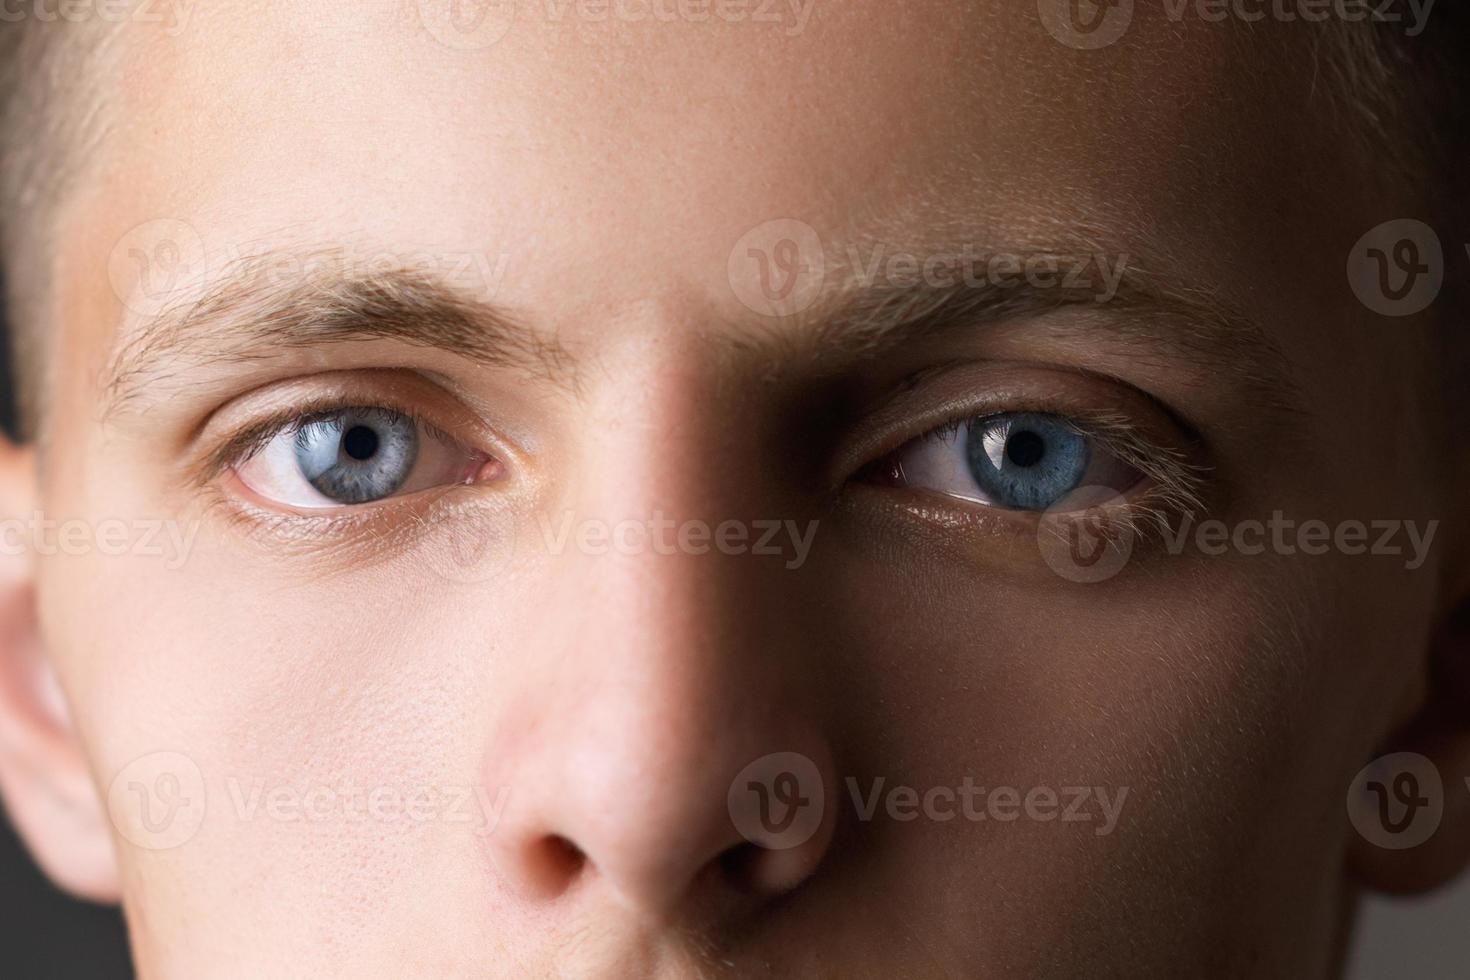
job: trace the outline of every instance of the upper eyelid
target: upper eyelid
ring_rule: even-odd
[[[1069,415],[1051,411],[1033,413],[1051,417],[1078,434],[1102,443],[1102,447],[1137,469],[1140,462],[1148,462],[1141,457],[1168,451],[1139,434],[1124,416],[1111,417],[1100,413],[1091,417],[1084,413]],[[1032,410],[1021,408],[993,411],[956,417],[902,444],[889,455],[899,452],[916,442],[940,437],[947,438],[958,433],[959,428],[1002,416]]]
[[[1070,364],[1007,359],[981,358],[933,364],[907,375],[863,411],[861,429],[834,457],[833,481],[842,481],[937,428],[999,413],[1021,411],[1050,414],[1074,421],[1135,465],[1159,460],[1174,478],[1195,485],[1194,475],[1179,468],[1210,459],[1209,441],[1179,410],[1125,378]]]
[[[251,460],[280,435],[294,430],[298,431],[313,422],[340,412],[356,408],[384,408],[399,413],[434,436],[450,443],[459,443],[457,439],[435,424],[415,408],[383,398],[372,404],[360,398],[337,396],[322,398],[318,404],[308,403],[283,409],[252,424],[229,438],[224,445],[208,453],[196,477],[198,483],[208,483],[228,470]]]
[[[1103,448],[1142,473],[1151,484],[1145,498],[1158,506],[1150,508],[1155,518],[1197,512],[1204,508],[1208,467],[1194,460],[1186,448],[1174,449],[1144,435],[1140,428],[1124,414],[1080,409],[1065,412],[1052,409],[1037,410],[1022,406],[958,415],[900,444],[878,459],[890,458],[916,442],[929,439],[942,432],[998,415],[1032,411],[1053,416],[1078,432],[1101,443]]]

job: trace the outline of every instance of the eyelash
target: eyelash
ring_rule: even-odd
[[[1196,462],[1191,448],[1167,448],[1124,413],[1087,410],[1045,399],[1014,399],[1014,403],[986,405],[984,409],[952,412],[947,420],[901,442],[847,478],[846,483],[860,482],[876,473],[915,439],[954,437],[962,426],[994,415],[1012,412],[1040,412],[1060,417],[1099,448],[1139,471],[1146,479],[1142,491],[1128,494],[1127,507],[1102,515],[1107,526],[1143,535],[1152,530],[1166,530],[1186,515],[1202,511],[1208,468]],[[473,442],[450,434],[404,400],[377,394],[366,397],[322,396],[278,410],[227,439],[223,445],[209,453],[197,472],[196,483],[213,487],[221,475],[248,462],[284,433],[299,434],[305,427],[366,403],[400,414],[432,437],[451,443]],[[369,520],[391,500],[334,515],[265,515],[263,519],[277,525],[277,530],[307,535],[340,531]],[[1037,520],[1037,514],[1009,511],[955,499],[944,503],[948,508],[971,515],[987,509],[986,516],[1014,523]],[[930,491],[919,491],[929,497],[939,496]]]
[[[1104,514],[1104,522],[1117,530],[1122,522],[1135,534],[1167,529],[1186,515],[1199,513],[1205,507],[1204,492],[1208,468],[1192,460],[1189,450],[1162,447],[1126,415],[1101,411],[1087,411],[1053,405],[1009,404],[999,407],[990,405],[983,411],[956,415],[889,450],[858,474],[873,474],[896,464],[895,457],[915,440],[954,438],[963,426],[997,415],[1016,412],[1034,412],[1058,416],[1078,434],[1095,441],[1097,447],[1139,471],[1148,483],[1140,493],[1128,495],[1126,511]],[[1039,517],[1035,512],[1021,512],[955,499],[948,506],[969,511],[986,510],[1013,520],[1034,521]],[[939,496],[932,491],[918,490],[929,497]]]
[[[233,468],[241,466],[256,456],[280,435],[289,433],[295,436],[312,424],[330,419],[339,412],[363,406],[364,399],[354,399],[333,395],[282,409],[229,438],[224,445],[210,453],[199,470],[196,483],[207,484]],[[394,412],[421,428],[431,436],[451,443],[461,441],[430,421],[409,405],[378,396],[367,399],[373,407]]]

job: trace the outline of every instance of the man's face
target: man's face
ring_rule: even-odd
[[[59,363],[40,500],[57,520],[162,527],[152,547],[62,549],[38,560],[40,628],[110,818],[135,953],[146,976],[1075,976],[1083,964],[1133,976],[1324,975],[1347,902],[1345,789],[1423,685],[1418,657],[1431,621],[1438,547],[1374,555],[1298,546],[1304,522],[1414,521],[1421,534],[1441,501],[1430,436],[1379,437],[1387,418],[1410,414],[1422,323],[1411,317],[1391,337],[1344,280],[1343,261],[1363,231],[1413,206],[1366,196],[1305,56],[1311,28],[1208,23],[1139,9],[1125,37],[1097,52],[1060,44],[1030,4],[853,2],[718,8],[489,5],[485,16],[425,3],[208,4],[174,37],[160,25],[125,26],[108,97],[118,120],[62,218]],[[1209,519],[1247,531],[1217,551],[1195,533]]]

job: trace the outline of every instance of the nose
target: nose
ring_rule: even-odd
[[[743,566],[737,558],[650,553],[632,556],[576,557],[554,577],[561,597],[547,596],[547,608],[576,611],[548,627],[538,659],[543,667],[511,697],[491,743],[485,769],[492,785],[508,787],[507,805],[489,844],[498,874],[525,900],[542,903],[578,892],[589,901],[607,900],[654,920],[683,916],[726,916],[749,910],[797,888],[817,871],[833,837],[832,754],[804,671],[801,632],[782,612],[782,597],[758,591],[784,588],[770,570]]]

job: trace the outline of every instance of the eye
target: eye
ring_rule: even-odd
[[[240,481],[263,498],[282,505],[306,509],[360,505],[439,486],[476,482],[496,460],[459,444],[446,435],[404,413],[381,407],[352,407],[314,414],[300,418],[265,438],[259,449],[233,468]]]
[[[1145,477],[1140,471],[1109,453],[1097,440],[1068,418],[1052,414],[1013,412],[990,415],[944,426],[908,443],[881,463],[879,476],[889,484],[927,489],[983,504],[1015,510],[1040,511],[1055,506],[1080,487],[1104,487],[1121,494],[1135,487]]]

